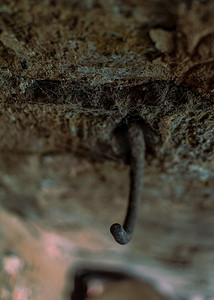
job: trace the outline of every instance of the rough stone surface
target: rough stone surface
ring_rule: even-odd
[[[2,257],[0,285],[1,299],[59,299],[64,292],[68,266],[80,263],[99,263],[127,268],[142,279],[153,283],[153,287],[172,299],[201,299],[214,297],[213,269],[214,253],[213,235],[214,231],[214,150],[214,40],[214,1],[184,1],[98,0],[62,1],[42,0],[38,1],[8,0],[0,4],[0,200],[2,211],[0,217],[0,248]],[[125,212],[129,186],[127,153],[123,139],[125,125],[134,120],[140,122],[145,134],[147,147],[143,197],[136,230],[133,241],[125,247],[116,245],[109,232],[109,226],[116,221],[122,222]],[[54,273],[59,275],[49,277]]]

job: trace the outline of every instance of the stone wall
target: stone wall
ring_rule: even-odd
[[[22,299],[59,299],[64,292],[68,269],[83,264],[91,264],[124,268],[140,277],[142,281],[149,281],[155,289],[171,298],[214,297],[213,271],[214,195],[214,109],[213,86],[214,46],[213,1],[177,1],[105,0],[57,1],[45,0],[37,1],[5,1],[0,6],[0,162],[0,202],[1,206],[0,227],[2,271],[12,257],[20,267],[16,273],[3,271],[2,299],[19,299],[17,289],[23,291]],[[143,196],[136,229],[132,242],[126,246],[117,245],[110,234],[109,227],[113,222],[123,222],[129,193],[128,156],[123,141],[124,128],[133,120],[141,123],[146,139],[146,159]]]

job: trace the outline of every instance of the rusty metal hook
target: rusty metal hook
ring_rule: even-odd
[[[118,223],[114,223],[110,228],[110,230],[114,238],[119,244],[124,245],[128,243],[132,238],[136,222],[138,205],[142,198],[143,187],[142,182],[144,167],[145,145],[144,136],[143,131],[139,123],[131,123],[128,129],[128,138],[130,145],[130,183],[129,202],[126,217],[123,226]]]

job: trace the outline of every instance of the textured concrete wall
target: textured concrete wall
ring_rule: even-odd
[[[214,111],[213,84],[214,48],[213,1],[117,1],[113,0],[43,1],[6,1],[0,5],[0,196],[1,209],[0,251],[7,263],[8,253],[15,253],[25,265],[27,273],[9,284],[4,276],[4,299],[11,299],[15,286],[30,287],[28,299],[59,297],[64,285],[68,265],[84,261],[93,263],[97,260],[105,264],[127,267],[143,279],[153,279],[156,288],[166,293],[172,298],[177,295],[186,299],[190,296],[214,296],[213,271],[214,196]],[[134,239],[130,244],[124,247],[115,244],[109,232],[109,226],[116,221],[123,222],[128,196],[128,158],[122,142],[120,124],[128,124],[131,120],[142,122],[145,133],[147,147],[143,197]],[[54,283],[46,278],[53,272],[61,274],[55,279],[55,289],[50,288]],[[38,251],[33,254],[32,245],[45,254],[37,257]],[[32,265],[40,271],[30,274]],[[49,254],[51,261],[43,263]],[[59,264],[53,262],[60,256]]]

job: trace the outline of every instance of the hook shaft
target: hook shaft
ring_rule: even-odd
[[[136,123],[131,123],[128,129],[128,137],[130,145],[130,185],[129,200],[126,217],[122,227],[119,223],[115,223],[111,226],[110,230],[114,238],[119,244],[124,245],[128,243],[132,238],[136,222],[138,205],[142,198],[143,187],[142,183],[144,167],[145,145],[143,131],[140,125]]]

